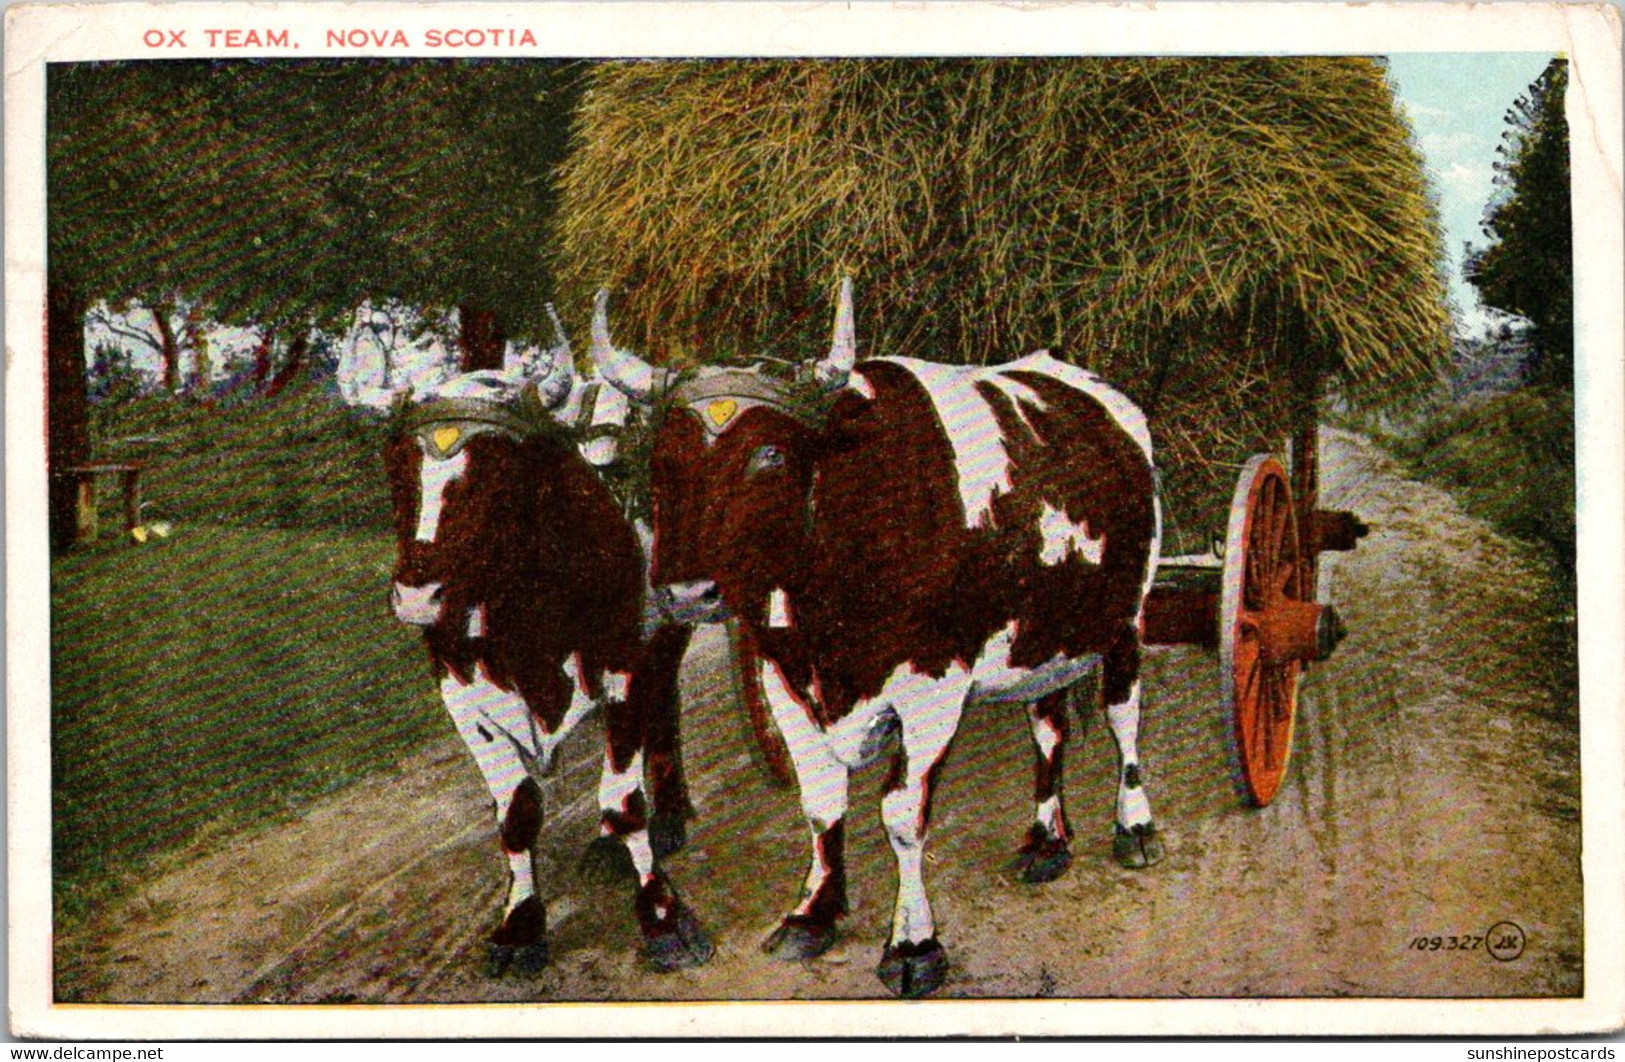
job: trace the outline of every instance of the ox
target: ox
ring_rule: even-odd
[[[654,367],[611,344],[603,291],[593,314],[593,356],[603,375],[632,398],[664,409],[653,447],[654,581],[662,608],[683,623],[737,617],[758,653],[757,676],[792,757],[814,850],[801,899],[763,946],[778,958],[804,960],[829,948],[847,906],[843,852],[850,772],[896,745],[881,814],[899,869],[892,929],[876,973],[899,996],[922,996],[942,984],[948,970],[921,875],[933,789],[964,709],[999,702],[1025,704],[1037,749],[1036,814],[1016,860],[1025,881],[1048,881],[1067,869],[1070,837],[1060,786],[1069,688],[1098,667],[1102,700],[1119,756],[1113,851],[1130,868],[1154,864],[1162,852],[1138,762],[1140,620],[1161,543],[1150,435],[1140,410],[1096,376],[1040,352],[1003,366],[970,369],[898,357],[857,361],[850,281],[843,283],[830,355],[788,380],[761,370],[709,366],[683,375]]]
[[[606,748],[598,795],[601,817],[599,842],[628,852],[639,879],[635,902],[647,959],[660,971],[704,963],[713,949],[656,862],[683,843],[682,822],[690,813],[676,749],[677,672],[691,628],[661,623],[648,603],[645,545],[592,465],[613,461],[615,439],[602,422],[614,418],[616,401],[594,402],[595,386],[577,381],[566,344],[548,369],[540,378],[492,372],[462,375],[403,407],[401,427],[386,449],[398,547],[391,597],[397,619],[422,628],[444,703],[495,800],[498,832],[511,876],[503,917],[488,941],[492,972],[538,970],[548,961],[545,904],[538,892],[536,848],[544,811],[541,785],[563,740],[600,705],[605,710]]]

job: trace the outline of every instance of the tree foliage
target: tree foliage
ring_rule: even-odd
[[[154,307],[189,306],[221,324],[253,326],[269,337],[255,378],[270,395],[310,363],[312,328],[337,326],[365,301],[459,306],[482,365],[500,356],[505,335],[542,334],[548,278],[542,238],[551,196],[551,170],[564,150],[576,72],[568,63],[471,60],[436,62],[235,60],[52,64],[47,71],[48,284],[51,288],[47,351],[51,467],[60,473],[88,459],[90,448],[85,402],[84,320],[96,303]],[[52,480],[53,543],[71,539],[73,483],[61,473]],[[178,353],[164,358],[169,389],[181,388]],[[283,346],[282,368],[271,371],[271,344]],[[193,335],[194,358],[208,357]]]
[[[1569,134],[1563,106],[1568,77],[1566,60],[1555,58],[1508,112],[1496,169],[1497,194],[1487,209],[1481,227],[1490,244],[1469,251],[1464,272],[1487,306],[1528,319],[1533,325],[1536,354],[1529,372],[1533,382],[1573,387],[1572,213],[1569,180]]]
[[[550,204],[552,168],[564,150],[575,73],[567,64],[499,61],[401,62],[367,60],[348,62],[253,61],[71,64],[50,71],[51,268],[91,299],[183,297],[226,323],[282,328],[292,323],[334,324],[365,300],[476,306],[525,333],[546,324],[541,306],[547,285],[543,227]]]

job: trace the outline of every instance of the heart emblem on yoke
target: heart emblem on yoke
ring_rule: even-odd
[[[732,399],[717,399],[708,404],[706,411],[713,423],[719,428],[727,423],[734,415],[738,408],[738,403]]]
[[[435,429],[432,434],[432,440],[439,452],[445,453],[456,443],[461,434],[460,429],[448,426]]]

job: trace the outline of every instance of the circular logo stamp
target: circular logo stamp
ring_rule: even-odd
[[[1516,960],[1523,954],[1526,943],[1526,936],[1524,930],[1514,922],[1502,921],[1493,925],[1486,934],[1486,948],[1491,957],[1498,961],[1509,962]]]

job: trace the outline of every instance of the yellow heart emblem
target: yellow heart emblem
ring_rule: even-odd
[[[739,407],[734,399],[719,399],[711,402],[707,407],[707,414],[716,426],[720,428],[728,422],[734,415]]]
[[[443,427],[435,430],[432,434],[432,439],[438,451],[444,453],[454,445],[460,437],[461,433],[457,427]]]

